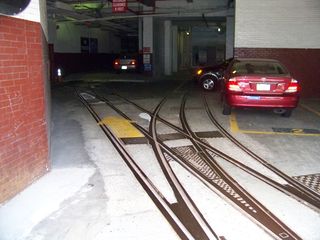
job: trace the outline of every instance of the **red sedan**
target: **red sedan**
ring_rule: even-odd
[[[135,71],[138,69],[137,62],[137,57],[131,54],[125,54],[127,55],[122,55],[115,59],[113,63],[113,67],[116,71],[116,72],[120,73],[122,71]]]
[[[290,117],[293,109],[297,107],[299,99],[300,86],[298,81],[292,78],[292,77],[286,69],[279,61],[270,59],[246,59],[242,58],[231,61],[224,74],[224,87],[222,88],[223,104],[223,115],[230,115],[232,107],[257,108],[266,108],[271,109],[285,117]]]

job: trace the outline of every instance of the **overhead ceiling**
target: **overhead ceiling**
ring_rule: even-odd
[[[48,18],[58,23],[61,22],[73,22],[76,24],[84,24],[89,27],[96,28],[113,32],[119,35],[127,35],[136,34],[138,30],[138,18],[144,16],[165,16],[168,18],[172,18],[190,16],[199,16],[203,19],[215,13],[223,11],[225,12],[229,9],[233,7],[233,0],[127,0],[127,11],[115,14],[112,10],[112,0],[47,0],[47,6]]]

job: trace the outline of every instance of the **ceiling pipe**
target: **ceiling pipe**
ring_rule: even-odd
[[[196,12],[185,12],[173,11],[175,12],[167,13],[151,13],[136,15],[120,15],[116,16],[114,15],[107,17],[99,18],[95,18],[76,20],[67,20],[70,22],[80,22],[91,21],[95,21],[112,20],[121,19],[138,18],[146,16],[151,16],[158,17],[156,16],[163,17],[175,17],[179,16],[181,17],[185,16],[190,17],[200,17],[203,15]],[[218,9],[214,10],[211,10],[206,13],[206,17],[210,17],[210,14],[212,14],[223,11],[226,11],[226,9]]]
[[[202,18],[206,25],[206,27],[209,27],[208,23],[205,17],[204,12],[202,15]]]

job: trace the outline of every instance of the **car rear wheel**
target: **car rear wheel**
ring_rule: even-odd
[[[201,81],[201,85],[203,89],[207,91],[211,91],[215,89],[216,87],[216,82],[217,82],[215,78],[213,77],[206,77]]]
[[[292,110],[291,109],[287,109],[284,113],[281,114],[282,117],[290,117],[292,113]]]
[[[227,106],[223,106],[223,115],[230,115],[231,113],[231,107],[226,105]]]
[[[222,110],[223,115],[230,115],[231,113],[231,106],[226,103],[225,99],[223,99],[223,112]]]

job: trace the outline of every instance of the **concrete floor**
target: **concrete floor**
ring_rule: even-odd
[[[0,240],[20,240],[95,239],[179,239],[138,183],[121,158],[97,125],[73,93],[73,88],[68,85],[54,87],[52,91],[52,138],[51,149],[52,171],[0,208]],[[246,145],[255,148],[255,152],[291,176],[320,174],[320,118],[319,99],[302,99],[301,104],[288,120],[272,113],[250,110],[235,110],[231,117],[222,115],[219,108],[213,109],[219,121]],[[220,217],[225,217],[225,221],[215,219],[216,213],[208,211],[206,215],[215,225],[221,234],[229,240],[268,239],[272,238],[241,214],[218,197],[207,194],[196,200],[200,204],[212,204],[216,209],[224,209]],[[281,216],[306,239],[320,239],[320,212],[314,212],[301,204],[300,210]],[[155,105],[157,99],[149,92],[132,91],[129,87],[125,87],[129,95],[139,96],[141,104]],[[272,199],[267,199],[267,191],[258,193],[268,206],[281,215],[283,208],[293,209],[297,206],[288,199],[287,206],[274,206]],[[145,146],[129,146],[130,151],[141,159],[142,164],[148,165],[149,151]],[[228,143],[223,139],[208,139],[217,147],[228,148]],[[259,188],[249,176],[247,182],[242,184],[252,188]],[[197,109],[195,100],[190,108],[195,116],[201,116]],[[189,185],[190,177],[178,169],[185,178],[185,184]],[[218,101],[218,97],[214,95],[210,101],[213,107]],[[207,193],[206,189],[190,188],[191,191]],[[206,126],[202,123],[194,126],[200,130]],[[106,85],[102,84],[101,91],[110,91]],[[81,85],[90,85],[90,76]],[[227,222],[230,215],[235,216],[232,223]],[[175,117],[168,112],[166,115],[168,119]],[[96,89],[102,80],[96,79]],[[156,166],[150,166],[150,173],[155,170]],[[173,145],[183,145],[183,142],[174,142]],[[175,111],[174,100],[170,110]],[[229,153],[239,155],[235,150]]]

